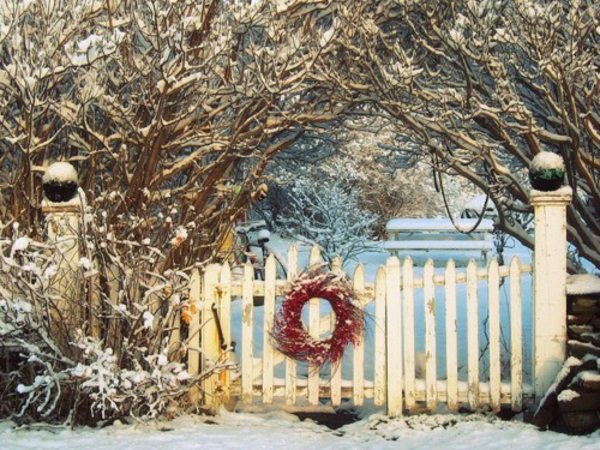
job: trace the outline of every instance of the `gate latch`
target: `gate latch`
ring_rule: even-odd
[[[224,336],[220,319],[218,313],[217,306],[214,302],[211,307],[211,310],[217,327],[217,331],[219,340],[219,344],[220,348],[224,351],[228,350],[228,346],[225,342]],[[232,340],[229,349],[235,351],[236,342]]]

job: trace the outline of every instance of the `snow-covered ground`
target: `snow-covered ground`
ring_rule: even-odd
[[[18,428],[11,422],[0,422],[0,450],[25,449],[129,449],[134,450],[155,448],[187,450],[196,448],[235,449],[286,448],[286,450],[311,448],[328,449],[423,449],[511,448],[540,449],[600,449],[600,430],[588,436],[569,436],[552,432],[542,432],[517,420],[506,422],[491,416],[475,415],[420,415],[396,419],[390,419],[380,413],[363,411],[364,418],[334,431],[310,420],[301,421],[296,416],[279,411],[256,414],[223,412],[215,417],[187,416],[168,422],[127,425],[116,424],[100,429],[80,428],[73,430],[40,426],[28,429]],[[378,266],[385,264],[388,254],[375,250],[361,256],[360,260],[365,266],[365,274],[368,281],[373,281]],[[437,267],[449,256],[454,256],[459,266],[465,266],[468,259],[457,255],[425,254],[414,264],[420,267],[428,256],[433,256]],[[524,263],[531,263],[531,253],[517,245],[505,257],[508,262],[512,256],[519,256]],[[284,262],[287,243],[274,235],[274,247]],[[526,317],[530,296],[530,277],[524,279],[524,313]],[[308,248],[300,248],[300,265],[307,264]],[[366,372],[368,377],[371,359],[367,353]],[[350,262],[345,269],[352,274],[355,263]],[[258,338],[257,354],[261,352],[260,342]],[[234,303],[234,324],[237,311]],[[262,308],[256,308],[259,316]]]
[[[498,449],[515,448],[531,450],[539,449],[582,450],[600,448],[600,430],[588,436],[569,436],[552,432],[541,432],[531,426],[516,422],[509,422],[479,415],[460,416],[448,415],[426,416],[414,416],[403,419],[390,419],[378,413],[333,431],[310,420],[301,421],[295,416],[281,412],[258,414],[222,413],[216,417],[199,417],[187,416],[169,422],[133,425],[113,425],[97,430],[86,428],[73,430],[59,429],[15,429],[10,422],[0,422],[0,448],[7,450],[42,449],[99,450],[127,449],[131,450],[152,449],[281,449],[412,449]]]

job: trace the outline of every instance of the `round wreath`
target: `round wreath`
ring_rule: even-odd
[[[356,345],[359,341],[365,326],[365,318],[363,310],[355,305],[355,295],[349,282],[342,276],[319,268],[308,270],[300,275],[292,285],[275,317],[272,335],[274,339],[274,346],[282,353],[296,360],[309,362],[321,366],[327,362],[334,364],[338,363],[342,357],[345,347],[351,343]],[[320,298],[329,302],[336,317],[334,330],[329,338],[322,340],[315,339],[309,334],[302,321],[302,310],[304,306],[311,298]]]

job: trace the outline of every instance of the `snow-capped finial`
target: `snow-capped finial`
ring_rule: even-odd
[[[76,170],[69,162],[57,162],[50,165],[46,170],[42,180],[43,184],[43,189],[46,196],[51,202],[66,202],[72,199],[77,195],[78,185],[78,175]]]
[[[560,155],[547,151],[542,151],[535,156],[532,160],[529,172],[529,176],[532,187],[537,190],[544,191],[553,191],[558,189],[562,186],[565,174],[565,167],[563,159]]]
[[[535,156],[532,161],[531,166],[531,170],[535,172],[552,169],[557,170],[564,172],[565,168],[563,158],[559,155],[555,153],[547,151],[542,151]]]

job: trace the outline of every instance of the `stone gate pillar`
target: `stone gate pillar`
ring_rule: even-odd
[[[539,399],[543,397],[555,379],[566,358],[567,328],[566,288],[567,268],[567,230],[566,208],[572,198],[572,188],[565,186],[553,191],[531,191],[530,201],[534,208],[535,218],[533,316],[533,373],[535,397]]]
[[[67,345],[77,326],[83,322],[78,319],[81,312],[81,292],[78,274],[78,266],[80,259],[80,250],[79,246],[80,228],[84,206],[83,199],[79,193],[78,177],[75,169],[71,164],[64,162],[59,162],[51,165],[47,168],[43,178],[44,197],[42,201],[42,211],[45,217],[46,241],[53,248],[56,271],[51,285],[55,292],[52,303],[49,307],[50,330],[56,342],[60,345]]]

